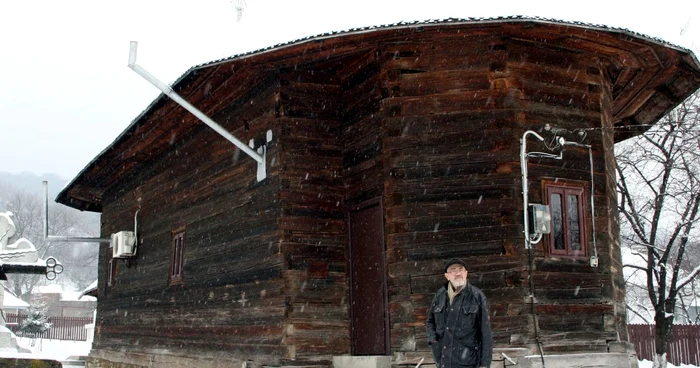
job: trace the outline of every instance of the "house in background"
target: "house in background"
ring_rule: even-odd
[[[696,296],[690,297],[685,297],[682,306],[676,306],[677,311],[676,311],[674,319],[674,324],[693,324],[697,325],[700,324],[700,306],[698,300]]]
[[[29,308],[29,304],[22,300],[16,297],[12,292],[8,290],[6,286],[3,284],[4,295],[2,307],[2,311],[6,314],[17,314],[23,311],[27,311]]]
[[[16,329],[19,327],[15,320],[10,323],[7,318],[9,313],[16,313],[29,307],[27,303],[19,299],[7,289],[5,283],[8,279],[6,274],[17,273],[34,273],[48,271],[48,263],[39,257],[34,245],[25,238],[15,239],[16,227],[12,219],[13,213],[9,212],[0,212],[0,283],[2,287],[2,293],[0,293],[0,306],[2,306],[2,318],[0,322],[0,351],[11,354],[18,353],[27,353],[31,350],[18,345],[16,337],[10,328]]]
[[[96,306],[96,298],[91,296],[83,296],[81,292],[71,292],[63,291],[62,285],[56,284],[52,284],[44,286],[37,286],[30,296],[30,305],[38,305],[42,303],[47,306],[47,315],[51,317],[93,317]]]
[[[79,300],[86,296],[90,296],[95,298],[96,301],[97,295],[97,291],[98,281],[96,280],[93,282],[84,289],[80,293],[78,297]]]
[[[3,287],[4,294],[0,300],[2,301],[2,307],[3,319],[0,323],[0,339],[4,340],[0,344],[1,351],[5,351],[5,349],[9,347],[14,351],[23,351],[16,342],[16,337],[8,332],[11,331],[16,331],[20,325],[12,320],[8,321],[8,315],[12,314],[16,315],[20,313],[26,314],[29,308],[29,304],[18,298],[4,285],[5,281],[0,281]]]
[[[424,326],[432,294],[444,281],[442,265],[450,257],[461,257],[469,264],[470,280],[489,298],[497,360],[507,355],[520,366],[530,366],[544,359],[549,367],[573,366],[580,360],[603,367],[636,366],[627,333],[616,199],[614,143],[642,132],[700,86],[700,64],[690,51],[627,30],[533,18],[476,19],[459,19],[395,24],[320,35],[194,67],[172,85],[174,90],[241,140],[266,153],[267,177],[258,182],[255,162],[164,95],[158,98],[60,193],[56,201],[81,210],[102,212],[102,237],[138,227],[135,256],[113,259],[114,249],[105,244],[100,249],[97,319],[89,365],[131,367],[181,365],[199,366],[329,366],[369,356],[378,364],[411,365],[432,363]],[[524,208],[528,202],[550,205],[553,232],[526,250]],[[546,152],[558,157],[522,158],[521,139],[527,143],[528,152]],[[557,147],[561,137],[578,145]]]
[[[97,300],[97,289],[98,281],[96,280],[86,287],[80,294],[78,298],[81,299],[85,297],[91,297]],[[90,345],[94,340],[94,336],[96,316],[96,308],[93,315],[93,322],[85,325],[87,336],[87,341]]]

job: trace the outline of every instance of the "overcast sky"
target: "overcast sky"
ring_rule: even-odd
[[[634,1],[598,0],[536,2],[523,0],[508,1],[386,0],[247,0],[241,21],[237,22],[236,1],[222,0],[175,1],[171,0],[40,0],[1,0],[0,6],[0,172],[55,173],[70,180],[116,138],[158,95],[159,91],[127,67],[129,41],[139,41],[138,64],[169,84],[194,65],[302,37],[335,30],[405,21],[462,17],[489,17],[515,15],[535,16],[592,23],[624,28],[664,40],[700,53],[700,0]]]

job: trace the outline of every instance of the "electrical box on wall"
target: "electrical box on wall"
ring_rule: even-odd
[[[550,210],[549,206],[541,204],[529,204],[529,230],[530,234],[549,234],[551,231],[551,217]]]
[[[135,244],[136,240],[135,233],[131,231],[121,231],[111,235],[111,246],[113,249],[113,258],[126,258],[131,257],[135,255]]]

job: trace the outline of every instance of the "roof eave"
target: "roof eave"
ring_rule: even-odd
[[[254,57],[279,51],[313,42],[344,36],[357,35],[366,33],[396,29],[409,29],[421,27],[429,27],[478,24],[509,23],[534,22],[540,24],[549,24],[559,26],[568,26],[601,32],[616,33],[637,39],[641,39],[688,55],[687,61],[691,64],[690,68],[697,72],[700,71],[700,63],[695,55],[689,50],[663,41],[658,39],[624,29],[578,22],[568,22],[552,19],[533,17],[518,16],[516,17],[481,18],[451,18],[444,20],[433,20],[395,23],[387,25],[356,28],[344,31],[331,32],[299,39],[213,61],[195,66],[189,69],[172,84],[173,90],[178,90],[182,85],[195,76],[197,71],[207,69],[225,63],[240,61]],[[152,101],[145,110],[140,113],[117,138],[86,165],[78,174],[56,197],[56,202],[84,211],[101,212],[102,208],[101,200],[97,198],[93,199],[80,198],[75,192],[85,174],[96,168],[101,159],[116,145],[123,140],[129,139],[135,126],[146,120],[148,115],[160,105],[167,101],[167,96],[161,94]],[[683,101],[669,107],[654,121],[656,121]],[[627,132],[629,136],[640,134],[643,130],[632,129]],[[625,132],[620,131],[616,138],[626,139]],[[684,98],[690,95],[694,91],[689,91]]]

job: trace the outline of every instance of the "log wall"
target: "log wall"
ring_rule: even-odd
[[[213,80],[209,91],[200,95],[216,118],[244,141],[261,138],[271,128],[274,138],[268,152],[268,180],[255,183],[255,163],[205,127],[177,128],[170,147],[159,152],[105,194],[103,235],[131,228],[133,213],[139,208],[139,258],[133,262],[119,261],[115,286],[105,285],[108,248],[101,248],[100,293],[95,357],[108,357],[116,350],[133,351],[139,362],[168,350],[210,359],[278,366],[330,365],[332,356],[350,354],[347,215],[357,203],[382,198],[388,280],[390,346],[398,364],[416,364],[424,356],[431,363],[424,325],[432,295],[444,282],[443,263],[457,256],[469,263],[470,281],[488,297],[496,347],[523,347],[535,354],[538,339],[547,354],[574,352],[606,352],[609,341],[626,340],[624,297],[616,207],[613,115],[615,90],[603,56],[566,45],[484,29],[465,35],[457,28],[383,35],[377,40],[368,32],[365,48],[350,46],[334,49],[320,41],[308,47],[309,57],[290,54],[265,64],[249,66],[264,76],[248,90],[227,81],[225,63],[207,78]],[[567,146],[562,160],[529,159],[529,201],[543,203],[543,181],[572,180],[594,190],[595,226],[589,216],[586,225],[589,250],[595,237],[600,266],[592,269],[587,260],[550,257],[545,240],[534,247],[532,273],[523,243],[520,138],[529,129],[549,137],[545,125],[559,130],[568,139],[592,145],[594,180],[591,184],[588,149]],[[183,285],[167,286],[172,233],[184,228],[186,260]],[[154,119],[185,119],[185,114],[172,110],[154,115]],[[529,151],[548,151],[547,145],[529,140]],[[529,278],[533,281],[536,306],[530,304]],[[188,87],[198,91],[207,83]],[[238,76],[251,84],[255,78]],[[592,210],[585,200],[586,214]]]
[[[281,184],[280,192],[281,206],[280,228],[282,233],[281,249],[285,260],[284,282],[287,309],[284,342],[295,352],[294,359],[285,362],[293,365],[316,364],[330,365],[333,355],[349,354],[349,336],[346,271],[346,229],[343,206],[343,186],[339,112],[342,94],[338,79],[334,73],[318,69],[308,70],[302,66],[295,69],[283,69],[281,75],[280,100],[281,112],[277,123],[281,129],[280,146],[281,171],[279,177]]]
[[[620,279],[618,230],[608,209],[615,207],[614,163],[610,102],[610,85],[595,56],[531,41],[501,37],[462,37],[458,44],[443,32],[437,40],[388,44],[385,50],[392,56],[386,63],[388,95],[381,103],[385,179],[386,239],[389,263],[392,349],[401,355],[404,363],[416,364],[419,356],[429,357],[424,325],[431,296],[444,280],[442,262],[452,257],[461,257],[469,264],[470,282],[482,289],[488,298],[496,347],[528,347],[535,353],[535,322],[546,354],[577,351],[607,351],[607,341],[618,339],[618,331],[624,331],[623,285]],[[523,250],[521,179],[519,157],[519,139],[527,129],[542,132],[546,124],[559,129],[586,129],[585,143],[593,145],[597,245],[600,267],[591,269],[587,261],[549,257],[542,241],[535,248],[534,280],[537,318],[533,318],[528,296],[528,254]],[[568,147],[562,160],[530,159],[529,174],[530,202],[543,203],[543,180],[576,180],[590,186],[588,150]],[[547,151],[544,145],[529,141],[529,151]],[[587,223],[588,247],[592,248],[592,221]],[[566,139],[580,138],[570,134]]]
[[[105,195],[102,234],[134,229],[134,213],[138,209],[138,258],[131,260],[117,260],[115,283],[109,287],[106,282],[111,249],[105,244],[101,246],[97,324],[93,355],[108,360],[146,366],[154,359],[184,359],[189,356],[234,362],[247,360],[273,364],[293,354],[283,343],[285,315],[287,311],[283,279],[284,261],[280,247],[279,196],[281,181],[277,178],[279,151],[273,140],[268,152],[268,179],[256,184],[256,162],[202,123],[196,123],[184,134],[171,137],[171,150],[156,157]],[[239,106],[213,116],[242,141],[264,137],[265,131],[272,128],[277,112],[277,84],[270,82],[251,93],[238,94],[229,106]],[[183,283],[168,285],[173,233],[185,230]],[[254,108],[246,103],[251,97],[257,101]]]

